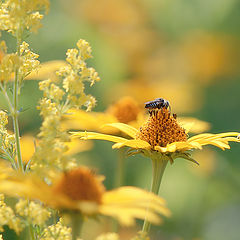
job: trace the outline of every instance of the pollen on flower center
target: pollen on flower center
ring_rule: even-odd
[[[104,193],[105,189],[101,181],[98,176],[97,176],[89,169],[84,167],[80,167],[76,169],[74,169],[64,173],[60,179],[53,186],[53,190],[58,193],[61,193],[67,196],[73,200],[80,201],[92,201],[97,203],[101,203],[102,194]]]
[[[119,122],[126,123],[128,123],[137,119],[137,117],[140,112],[140,108],[137,103],[133,98],[127,96],[125,97],[124,97],[114,104],[109,107],[107,111],[109,113],[113,115],[117,118]]]
[[[187,134],[186,134],[184,129],[179,125],[176,119],[176,116],[172,116],[167,108],[163,108],[159,109],[156,109],[150,112],[150,116],[147,122],[140,128],[138,133],[137,134],[136,138],[139,139],[143,140],[147,142],[154,148],[155,146],[159,146],[164,147],[168,144],[175,142],[186,141],[187,139]]]

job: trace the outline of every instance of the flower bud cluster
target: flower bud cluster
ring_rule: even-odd
[[[24,199],[20,199],[16,206],[15,205],[16,211],[20,216],[25,217],[32,223],[40,226],[44,224],[50,218],[51,214],[51,212],[44,207],[43,208],[42,204],[34,202],[35,201],[29,201]]]
[[[22,34],[25,30],[29,30],[31,32],[36,32],[41,26],[40,20],[44,17],[39,11],[45,10],[47,13],[49,6],[49,0],[20,0],[22,1],[16,0],[7,0],[0,4],[0,30],[5,30],[11,33],[15,36]]]
[[[0,154],[1,158],[6,159],[13,161],[14,161],[15,157],[15,138],[14,134],[11,134],[7,131],[6,126],[8,123],[8,117],[6,112],[2,111],[0,111]]]
[[[4,231],[3,226],[6,225],[7,225],[17,233],[21,233],[20,232],[22,229],[22,224],[20,218],[16,217],[16,216],[12,208],[8,207],[4,201],[4,195],[2,194],[0,194],[0,231],[2,232]]]
[[[58,76],[39,82],[39,88],[43,93],[43,97],[40,101],[38,108],[43,119],[42,125],[38,136],[40,140],[34,156],[32,160],[32,167],[39,170],[48,167],[56,167],[65,170],[75,166],[74,159],[66,155],[68,148],[66,143],[70,141],[70,138],[66,130],[62,129],[61,121],[69,109],[79,108],[84,105],[85,105],[89,111],[95,104],[95,98],[90,95],[84,93],[85,88],[84,83],[86,81],[90,81],[91,85],[96,81],[100,80],[96,71],[92,68],[88,68],[85,60],[91,57],[91,49],[88,43],[84,40],[79,40],[77,44],[78,49],[71,49],[67,51],[67,55],[66,62],[68,63],[59,69],[56,74]]]
[[[42,240],[70,240],[72,239],[71,228],[64,226],[62,222],[62,219],[60,219],[58,223],[50,226],[45,229],[44,230],[41,238],[39,239]]]

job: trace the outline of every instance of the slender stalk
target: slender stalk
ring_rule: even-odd
[[[167,165],[168,161],[165,159],[160,155],[161,156],[155,157],[157,156],[152,157],[152,164],[153,174],[152,179],[151,192],[156,193],[154,194],[158,195],[161,182],[164,171]],[[142,232],[148,233],[150,231],[151,223],[145,218],[142,230]]]
[[[125,150],[124,148],[120,148],[118,151],[118,155],[116,167],[116,176],[114,186],[116,188],[123,186],[124,176],[125,158],[124,152]],[[119,224],[117,220],[115,219],[113,219],[112,222],[112,231],[114,232],[118,232],[119,230]]]
[[[13,110],[12,114],[14,130],[16,144],[16,148],[17,160],[18,167],[23,173],[24,171],[24,170],[21,153],[20,142],[20,137],[18,119],[18,113],[19,115],[18,108],[18,100],[19,82],[19,68],[17,68],[15,72],[15,79],[13,85]],[[17,34],[17,55],[20,56],[20,45],[22,40],[21,38],[21,34]]]
[[[4,86],[3,86],[1,82],[0,83],[0,88],[3,93],[6,100],[8,104],[9,108],[9,110],[11,113],[11,115],[13,111],[13,107],[8,95],[6,90]]]
[[[72,212],[70,216],[71,216],[71,220],[72,236],[72,240],[77,240],[78,237],[80,237],[80,235],[83,223],[83,217],[80,213],[76,212]]]
[[[29,233],[31,240],[35,240],[35,236],[33,226],[30,222],[29,229]]]
[[[121,186],[123,185],[124,173],[124,169],[125,161],[124,150],[126,149],[122,148],[120,149],[119,149],[118,153],[117,166],[116,177],[116,181],[115,186],[116,188]]]

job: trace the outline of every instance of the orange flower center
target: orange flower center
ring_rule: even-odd
[[[174,142],[185,141],[187,140],[187,134],[186,134],[184,129],[179,125],[176,119],[176,115],[171,116],[169,110],[165,108],[160,108],[162,109],[158,109],[150,111],[149,110],[150,116],[147,122],[142,126],[137,134],[137,139],[139,139],[143,140],[147,142],[153,147],[158,146],[165,147],[166,145]]]
[[[90,169],[82,167],[79,167],[79,168],[71,170],[70,171],[63,174],[59,181],[54,184],[52,189],[56,192],[61,193],[66,195],[73,200],[80,201],[91,201],[99,203],[101,203],[102,194],[104,193],[105,189],[99,177],[96,176]]]
[[[137,119],[137,117],[140,112],[140,108],[136,101],[133,98],[129,97],[124,97],[121,99],[113,105],[108,108],[107,111],[109,113],[113,115],[117,118],[119,122],[124,123],[128,123]]]

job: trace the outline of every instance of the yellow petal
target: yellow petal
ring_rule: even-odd
[[[101,126],[105,124],[110,123],[117,122],[117,119],[113,116],[107,113],[95,112],[87,112],[83,110],[72,110],[72,109],[68,111],[68,115],[65,115],[64,118],[62,125],[64,129],[88,130],[91,131],[100,131],[105,133],[109,133],[116,132],[116,130],[112,131],[102,131]]]
[[[120,148],[124,146],[127,146],[133,148],[140,149],[138,148],[145,149],[150,149],[151,146],[150,145],[148,142],[138,139],[137,140],[133,139],[135,140],[126,140],[125,142],[119,143],[114,144],[112,148]]]
[[[210,129],[210,125],[209,123],[195,118],[188,117],[184,117],[182,118],[178,118],[178,121],[183,128],[184,128],[186,133],[190,132],[193,133],[199,133],[207,131]]]
[[[91,139],[100,140],[104,140],[119,143],[125,142],[127,139],[124,138],[111,135],[99,133],[93,132],[70,132],[72,135],[72,137],[79,137],[81,139],[86,140]]]
[[[33,155],[35,151],[35,141],[34,137],[33,137],[29,135],[25,135],[20,138],[20,143],[22,155],[22,159],[25,164],[27,164],[29,160],[30,160]]]
[[[198,140],[198,141],[206,139],[211,139],[213,138],[218,139],[216,138],[231,137],[236,136],[236,137],[240,134],[237,132],[225,132],[227,133],[211,134],[208,133],[196,135],[188,139],[189,142],[194,140],[194,141]]]
[[[38,71],[33,72],[26,77],[26,79],[32,80],[30,79],[42,80],[47,79],[51,77],[51,75],[54,75],[56,71],[60,69],[62,67],[66,65],[66,62],[59,60],[54,60],[56,61],[52,61],[46,62],[41,64],[39,69],[38,70]]]
[[[92,141],[87,141],[89,142],[82,141],[79,139],[72,139],[72,141],[71,142],[67,142],[65,143],[68,147],[68,151],[64,154],[69,155],[73,155],[78,153],[81,152],[90,150],[93,146]]]
[[[134,223],[134,218],[145,219],[146,216],[149,221],[154,223],[158,223],[161,219],[156,214],[162,214],[167,216],[171,215],[169,211],[165,206],[165,201],[161,198],[154,194],[134,187],[122,187],[117,189],[110,191],[104,193],[102,200],[102,205],[100,209],[101,212],[106,215],[117,217],[123,224],[128,225]]]
[[[136,137],[136,133],[139,131],[137,129],[129,125],[122,123],[111,123],[107,124],[104,124],[102,127],[108,126],[116,128],[121,131],[128,135],[129,136],[133,138],[134,138]]]

